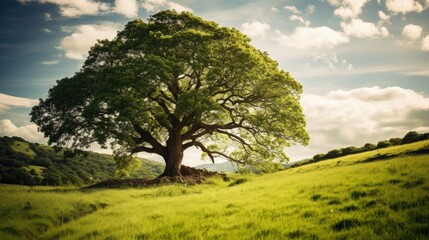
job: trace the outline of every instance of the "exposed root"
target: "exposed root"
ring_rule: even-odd
[[[200,184],[204,183],[207,178],[215,176],[221,176],[226,182],[229,178],[224,174],[216,172],[211,172],[204,169],[198,169],[182,165],[181,167],[180,176],[169,177],[165,176],[159,177],[155,179],[108,179],[90,186],[85,187],[86,189],[97,188],[113,188],[136,187],[143,187],[164,184],[171,184],[176,183],[180,184],[193,185]]]

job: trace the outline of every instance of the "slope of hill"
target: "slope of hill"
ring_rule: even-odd
[[[421,134],[414,131],[410,131],[402,138],[392,138],[388,140],[379,141],[377,144],[367,143],[363,147],[358,147],[351,146],[344,148],[331,150],[325,154],[317,154],[310,159],[306,159],[291,163],[285,166],[287,168],[292,167],[296,167],[317,162],[332,159],[350,155],[367,152],[388,147],[402,145],[422,141],[429,139],[429,133],[425,133]]]
[[[87,152],[81,155],[73,155],[71,151],[63,148],[53,148],[48,146],[28,142],[21,138],[15,137],[0,137],[0,183],[31,185],[51,185],[55,186],[64,185],[78,185],[91,184],[106,179],[115,177],[115,163],[111,155]],[[142,167],[131,174],[131,177],[138,178],[154,178],[162,173],[164,166],[159,163],[142,159]]]
[[[218,179],[209,180],[206,184],[194,186],[168,185],[143,189],[93,190],[62,189],[49,187],[36,187],[32,189],[22,186],[0,186],[0,217],[0,239],[210,239],[429,239],[429,154],[429,140],[409,144],[396,146],[319,162],[267,175],[231,175],[232,180],[228,183]]]

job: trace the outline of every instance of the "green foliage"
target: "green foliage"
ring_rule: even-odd
[[[406,134],[402,140],[402,142],[403,144],[415,142],[424,140],[429,139],[429,133],[421,134],[418,133],[414,131],[411,131]]]
[[[161,155],[168,165],[181,160],[183,151],[190,147],[199,147],[212,161],[216,157],[223,157],[233,161],[250,164],[273,160],[288,161],[283,149],[293,143],[308,144],[309,138],[302,109],[299,102],[302,87],[289,73],[278,68],[278,63],[262,52],[250,45],[250,39],[237,30],[220,26],[216,23],[204,20],[188,12],[162,11],[150,17],[147,22],[139,19],[129,22],[113,40],[101,40],[92,48],[81,70],[72,77],[59,80],[49,92],[48,97],[32,109],[32,120],[49,139],[49,143],[64,145],[70,143],[71,148],[85,148],[96,142],[104,146],[112,139],[112,147],[121,146],[117,150],[119,167],[129,167],[124,160],[132,160],[123,156],[143,151]]]
[[[429,182],[428,177],[429,165],[429,154],[395,157],[381,161],[366,162],[367,159],[378,154],[396,155],[401,152],[414,152],[429,146],[429,141],[422,141],[411,144],[400,145],[319,162],[271,174],[246,176],[246,180],[240,175],[232,176],[232,182],[213,179],[207,184],[194,186],[172,185],[139,189],[79,190],[61,187],[30,187],[5,185],[0,187],[0,217],[0,239],[7,239],[427,239],[429,235]],[[233,181],[240,184],[229,187]]]
[[[116,172],[115,162],[110,155],[87,152],[80,154],[74,154],[68,149],[58,147],[54,148],[28,142],[20,138],[0,137],[0,183],[31,185],[49,185],[53,186],[68,185],[73,185],[80,186],[95,183],[102,180],[116,177],[115,170]],[[126,164],[135,163],[131,167],[134,171],[128,170],[127,174],[134,178],[154,178],[162,173],[163,165],[155,162],[139,159],[133,161],[126,161]],[[127,175],[123,172],[121,176]]]
[[[377,143],[377,148],[383,148],[391,146],[391,142],[390,142],[386,140],[382,141],[381,141]]]

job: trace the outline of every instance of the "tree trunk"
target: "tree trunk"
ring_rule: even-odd
[[[164,158],[166,165],[164,172],[160,177],[166,176],[170,177],[175,176],[179,176],[180,174],[180,170],[183,157],[183,152],[182,141],[180,133],[170,133],[170,137],[167,141],[167,149],[168,153]]]

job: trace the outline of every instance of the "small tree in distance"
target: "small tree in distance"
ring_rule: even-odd
[[[305,121],[299,99],[303,87],[289,73],[279,69],[276,61],[250,45],[250,39],[236,30],[219,26],[213,22],[206,21],[188,12],[162,11],[150,17],[147,23],[138,19],[131,22],[111,41],[101,40],[91,49],[82,69],[72,77],[59,80],[55,86],[49,90],[49,95],[31,110],[32,120],[49,139],[49,144],[66,145],[74,149],[85,148],[96,142],[106,148],[109,143],[114,149],[115,158],[120,169],[130,168],[133,164],[133,155],[139,152],[155,153],[163,157],[167,166],[162,176],[179,176],[184,151],[192,146],[202,150],[203,154],[214,162],[215,157],[222,157],[228,160],[245,164],[253,164],[263,161],[288,161],[283,148],[296,143],[307,145],[309,137],[305,129]]]

